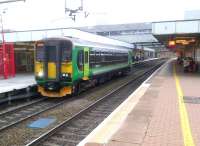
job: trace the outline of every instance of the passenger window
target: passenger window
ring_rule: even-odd
[[[90,58],[89,56],[90,60],[90,63],[95,63],[95,52],[94,51],[90,51]]]
[[[96,61],[95,59],[97,65],[98,64],[101,62],[101,56],[100,52],[96,52],[95,55],[95,57]]]
[[[79,70],[81,70],[82,72],[83,68],[83,51],[82,50],[78,52],[78,66]]]
[[[95,52],[94,51],[90,51],[89,55],[89,59],[90,67],[94,67],[95,63]]]

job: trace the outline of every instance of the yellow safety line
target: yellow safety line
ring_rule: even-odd
[[[180,116],[182,131],[184,142],[184,146],[195,146],[192,135],[189,122],[188,116],[187,112],[186,107],[183,100],[183,93],[180,83],[179,77],[177,76],[175,64],[173,67],[173,72],[176,84],[176,89],[178,94],[178,98],[179,108]]]

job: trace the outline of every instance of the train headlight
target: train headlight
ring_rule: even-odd
[[[69,74],[68,73],[64,73],[63,72],[62,77],[69,77]]]
[[[41,70],[38,74],[39,77],[43,77],[44,76],[44,72],[42,71]]]
[[[69,73],[62,73],[62,79],[70,79],[71,78],[71,74]]]

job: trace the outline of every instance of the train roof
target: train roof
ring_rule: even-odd
[[[75,44],[79,44],[92,45],[101,45],[101,46],[105,45],[109,46],[118,47],[122,48],[131,49],[133,48],[133,44],[128,43],[121,41],[97,35],[91,33],[85,32],[79,30],[73,29],[69,29],[65,30],[65,37],[67,37],[71,39]]]
[[[44,40],[70,40],[72,41],[74,45],[86,46],[91,47],[105,48],[116,49],[133,49],[133,44],[131,44],[121,41],[97,35],[89,33],[74,29],[67,29],[66,31],[65,29],[64,36],[62,37],[52,37],[44,38]]]
[[[96,49],[96,50],[100,50],[99,49],[101,50],[104,49],[117,50],[126,51],[131,50],[131,48],[121,47],[123,46],[110,45],[101,43],[97,43],[83,40],[78,38],[66,37],[52,37],[48,38],[44,38],[43,41],[65,41],[70,42],[74,45],[81,46],[92,47]],[[42,41],[41,39],[39,42]]]

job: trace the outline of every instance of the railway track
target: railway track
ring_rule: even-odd
[[[48,99],[47,98],[43,98],[41,99],[27,103],[27,104],[14,108],[12,108],[2,112],[0,112],[0,131],[7,129],[12,126],[16,125],[17,124],[33,117],[39,115],[39,114],[49,110],[55,108],[60,105],[65,103],[67,101],[65,100],[58,100],[48,101]],[[141,69],[141,66],[145,65],[144,63],[143,65],[135,67],[135,71]]]
[[[25,101],[28,102],[24,104],[23,102],[21,105],[10,105],[12,106],[8,105],[6,106],[4,110],[3,107],[0,111],[0,116],[7,113],[11,112],[24,107],[29,106],[38,102],[40,102],[44,100],[46,98],[41,98],[31,101]]]
[[[124,84],[119,87],[110,93],[104,96],[100,99],[94,103],[78,113],[71,118],[63,122],[54,128],[40,136],[40,137],[25,146],[37,146],[35,145],[42,146],[74,146],[76,145],[82,140],[95,128],[117,107],[133,92],[133,89],[135,89],[154,71],[163,63],[160,63],[160,64],[153,67],[141,75],[140,75]]]
[[[46,98],[41,98],[43,99],[40,99],[22,106],[6,111],[0,113],[0,131],[4,130],[21,122],[39,114],[46,111],[56,107],[64,103],[65,102],[63,98],[63,100],[50,100]]]

